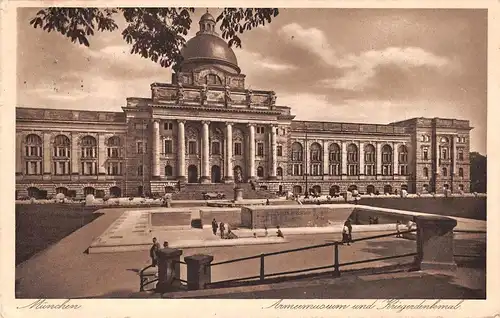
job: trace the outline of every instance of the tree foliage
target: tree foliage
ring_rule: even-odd
[[[57,32],[67,37],[73,42],[81,45],[90,46],[90,37],[97,32],[111,32],[119,29],[116,20],[117,15],[123,15],[126,24],[121,34],[123,38],[127,43],[132,45],[131,53],[136,54],[160,64],[163,67],[177,66],[182,60],[180,51],[186,42],[185,38],[192,25],[191,15],[195,12],[195,8],[69,8],[53,7],[40,10],[29,23],[35,28],[41,28],[47,32]],[[280,13],[277,8],[224,8],[216,19],[220,24],[221,36],[228,41],[229,46],[241,47],[242,43],[239,34],[259,26],[264,26]]]
[[[482,155],[477,152],[471,152],[469,156],[470,162],[470,174],[471,188],[471,192],[485,193],[487,189],[487,157]]]

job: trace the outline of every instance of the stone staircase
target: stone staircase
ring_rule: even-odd
[[[173,200],[202,200],[203,198],[202,192],[208,192],[221,193],[225,194],[225,199],[232,200],[234,197],[234,184],[211,183],[203,184],[188,184],[181,185],[181,190],[173,194],[172,197]],[[270,199],[278,197],[267,190],[258,189],[260,188],[256,183],[256,190],[252,190],[251,184],[247,183],[243,183],[239,185],[243,191],[243,199]]]

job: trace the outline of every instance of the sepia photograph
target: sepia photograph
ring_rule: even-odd
[[[10,80],[16,82],[12,156],[16,175],[11,194],[15,196],[15,264],[11,264],[16,299],[27,309],[70,308],[82,299],[268,299],[262,308],[305,309],[290,300],[367,300],[358,308],[338,303],[319,309],[388,309],[402,313],[405,300],[416,300],[413,310],[458,310],[465,300],[486,300],[494,296],[487,293],[487,142],[488,104],[488,8],[389,8],[203,7],[146,7],[20,6],[14,9],[16,61]]]

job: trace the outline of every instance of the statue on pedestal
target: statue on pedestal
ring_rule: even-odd
[[[225,86],[225,105],[226,107],[229,106],[232,101],[231,98],[231,94],[229,86]]]
[[[201,105],[205,105],[207,102],[207,95],[208,89],[206,84],[203,84],[203,86],[200,92]]]
[[[249,107],[251,106],[252,101],[253,91],[249,89],[250,90],[247,90],[246,98],[246,102]]]
[[[182,103],[184,99],[184,91],[183,86],[181,82],[178,83],[177,98],[177,103]]]
[[[276,104],[276,94],[274,91],[270,93],[269,99],[270,105],[273,106]]]
[[[237,184],[242,183],[242,175],[240,167],[239,169],[238,167],[235,171],[235,183]]]

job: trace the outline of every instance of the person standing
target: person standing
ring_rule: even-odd
[[[220,229],[220,234],[221,238],[224,238],[224,233],[225,227],[223,222],[220,222],[219,231]]]
[[[218,226],[217,221],[216,222],[215,217],[212,221],[212,230],[214,235],[216,235],[217,230]]]
[[[397,221],[396,226],[397,235],[396,233],[396,238],[398,238],[402,237],[401,232],[400,234],[400,229],[401,223],[398,219]]]
[[[265,237],[269,236],[268,235],[268,231],[267,226],[264,227],[265,233]]]
[[[344,245],[346,242],[348,246],[349,245],[350,245],[348,237],[348,234],[349,230],[346,224],[347,223],[344,223],[342,231],[342,244]]]
[[[345,226],[346,225],[348,229],[348,233],[347,231],[348,236],[347,238],[349,243],[353,242],[352,241],[352,225],[350,219],[347,219]]]
[[[157,266],[158,260],[158,254],[157,254],[160,249],[160,245],[157,241],[156,237],[153,238],[153,243],[150,249],[150,255],[152,262],[152,266],[155,267]]]

